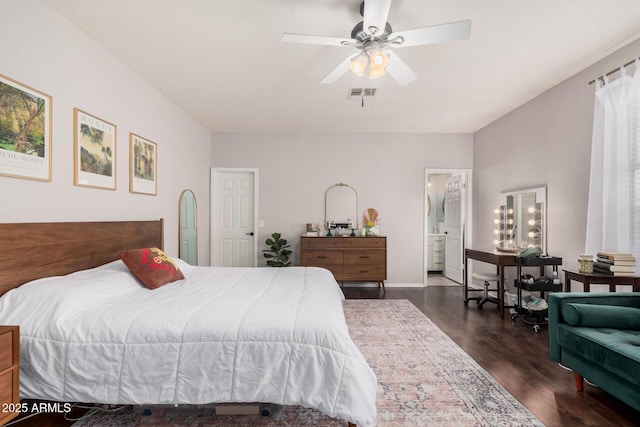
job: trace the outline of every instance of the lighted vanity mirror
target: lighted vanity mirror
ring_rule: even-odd
[[[515,252],[528,247],[538,247],[546,254],[546,187],[537,187],[525,189],[501,192],[501,205],[496,211],[496,235],[497,233],[496,245],[499,250],[511,251]]]
[[[328,228],[352,228],[359,229],[358,216],[358,198],[356,190],[352,187],[343,183],[339,183],[329,188],[325,193],[325,223]]]
[[[197,226],[197,205],[194,193],[187,189],[181,193],[179,201],[179,257],[183,260],[192,265],[198,265],[198,249]]]

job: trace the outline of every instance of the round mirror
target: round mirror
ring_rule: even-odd
[[[197,227],[197,206],[195,196],[192,191],[187,189],[181,193],[179,201],[179,257],[183,260],[192,265],[198,265],[198,250]]]

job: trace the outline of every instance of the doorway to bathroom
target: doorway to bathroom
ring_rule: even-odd
[[[424,285],[461,285],[466,272],[464,261],[464,249],[471,241],[472,185],[472,174],[470,169],[425,169],[424,240]]]

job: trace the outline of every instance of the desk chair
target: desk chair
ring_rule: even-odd
[[[466,298],[464,302],[465,305],[468,305],[468,301],[473,300],[477,300],[477,309],[482,309],[483,305],[488,302],[499,304],[499,299],[494,297],[489,296],[489,291],[499,292],[499,289],[489,289],[490,285],[490,282],[495,282],[497,283],[500,279],[499,275],[490,273],[473,273],[471,278],[483,281],[483,289],[468,289],[469,292],[474,291],[478,291],[483,292],[483,296],[479,297]]]

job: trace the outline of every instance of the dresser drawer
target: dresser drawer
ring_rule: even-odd
[[[386,238],[382,237],[353,237],[351,238],[345,238],[344,248],[386,248]]]
[[[364,264],[369,265],[374,264],[378,264],[385,265],[386,252],[384,250],[374,249],[363,249],[353,250],[345,249],[344,254],[344,260],[345,264]]]
[[[13,363],[13,333],[10,329],[0,333],[0,371],[10,368]]]
[[[301,252],[301,266],[319,266],[339,264],[344,264],[343,250],[317,249],[308,249]]]
[[[301,237],[301,249],[326,248],[331,248],[342,249],[344,245],[343,241],[348,238],[336,237]]]
[[[12,419],[18,416],[20,412],[8,412],[8,404],[18,405],[20,403],[19,392],[19,328],[16,326],[0,326],[0,405],[4,411],[0,411],[0,425],[3,425]]]
[[[358,281],[378,281],[386,279],[386,265],[361,265],[353,264],[351,265],[345,265],[343,278],[347,281],[351,280]]]
[[[7,371],[0,375],[0,404],[4,404],[13,402],[13,371]]]

